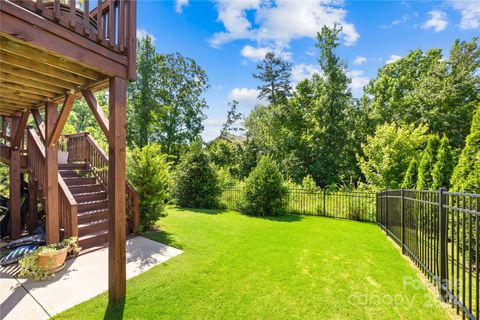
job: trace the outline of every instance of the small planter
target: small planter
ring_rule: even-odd
[[[38,255],[37,262],[39,267],[48,274],[51,274],[59,271],[64,265],[67,256],[68,250],[67,246],[64,248],[60,249],[53,253],[39,253]]]
[[[78,245],[76,236],[62,240],[62,242],[40,247],[35,250],[28,253],[21,258],[19,262],[20,270],[20,276],[28,276],[32,277],[36,280],[47,280],[55,273],[63,269],[67,255],[76,256],[81,249]]]

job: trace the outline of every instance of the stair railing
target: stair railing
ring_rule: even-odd
[[[104,186],[108,191],[108,156],[93,138],[86,132],[66,136],[69,155],[69,161],[85,161],[89,166],[96,177]],[[140,200],[138,195],[132,185],[126,181],[126,213],[128,225],[131,232],[136,232],[138,228],[139,224]]]
[[[77,211],[78,213],[77,203],[60,174],[58,174],[58,183],[59,189],[58,208],[60,228],[64,230],[64,238],[75,236],[78,237],[78,220]],[[42,201],[43,203],[46,196],[45,179],[45,167],[46,163],[45,156],[45,148],[39,137],[33,128],[29,127],[27,129],[27,142],[28,168],[29,172],[33,174],[33,178],[41,191]]]

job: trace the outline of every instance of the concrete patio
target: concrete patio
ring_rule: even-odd
[[[108,249],[104,248],[67,261],[65,268],[50,280],[40,282],[13,276],[15,268],[0,269],[0,319],[6,320],[10,319],[15,320],[21,319],[38,320],[48,319],[52,316],[93,297],[107,290],[108,272]],[[127,240],[127,264],[126,268],[127,278],[131,278],[173,257],[179,255],[182,251],[142,237],[135,237]]]

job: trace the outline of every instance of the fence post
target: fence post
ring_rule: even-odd
[[[324,187],[323,192],[323,216],[326,216],[326,191]]]
[[[402,186],[401,191],[401,240],[402,254],[405,254],[405,216],[404,197],[404,189]]]
[[[438,285],[440,297],[442,301],[446,302],[448,298],[446,290],[443,286],[447,284],[447,274],[448,256],[447,247],[448,219],[447,210],[445,207],[447,198],[445,194],[446,188],[440,188],[439,191],[439,247],[440,251],[439,256],[439,274]]]
[[[389,220],[388,217],[388,198],[389,194],[388,189],[386,189],[385,194],[385,231],[388,236],[388,234]]]

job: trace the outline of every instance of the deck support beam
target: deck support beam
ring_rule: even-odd
[[[38,109],[32,109],[31,112],[35,123],[40,134],[40,136],[43,142],[45,142],[45,124]]]
[[[108,141],[109,137],[109,125],[108,120],[105,116],[101,108],[98,104],[96,99],[91,90],[86,88],[81,90],[83,96],[98,123],[105,135]]]
[[[109,163],[108,174],[109,224],[109,231],[108,235],[109,243],[109,301],[114,304],[118,303],[125,298],[126,292],[126,185],[125,175],[126,163],[126,80],[118,77],[111,77],[109,83]]]
[[[46,203],[46,239],[48,244],[59,242],[59,215],[58,200],[59,196],[58,187],[58,145],[49,146],[46,142],[45,147],[45,154],[46,158],[45,175]],[[57,121],[58,115],[57,105],[50,102],[46,102],[45,107],[45,116],[46,120],[45,125],[45,131],[46,137],[45,141],[49,141],[54,131],[54,127]]]
[[[38,206],[37,201],[38,195],[37,193],[38,185],[34,178],[32,174],[28,174],[28,190],[29,210],[26,223],[27,229],[30,234],[34,229],[36,225],[38,217]]]
[[[10,198],[9,204],[10,216],[10,236],[12,240],[20,238],[21,234],[21,214],[20,210],[21,186],[21,179],[20,156],[20,150],[19,146],[11,146],[10,149],[10,168],[9,166],[10,180],[9,192]],[[20,117],[12,117],[11,119],[10,128],[12,133],[16,132],[20,125]],[[15,138],[11,136],[12,140]]]
[[[48,142],[48,147],[52,147],[56,145],[66,123],[69,114],[73,106],[74,100],[75,102],[75,97],[73,93],[70,93],[66,95],[63,106],[55,124],[52,133],[49,137]]]

